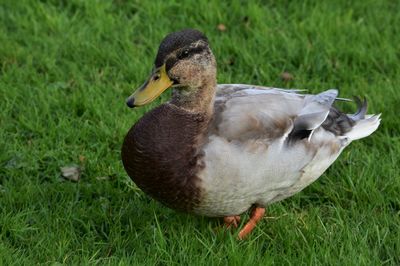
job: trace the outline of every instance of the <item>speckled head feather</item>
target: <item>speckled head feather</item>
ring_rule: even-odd
[[[174,32],[166,36],[161,43],[156,57],[155,64],[156,67],[160,67],[164,62],[167,55],[176,50],[184,47],[193,43],[197,41],[202,40],[208,43],[208,39],[204,34],[197,30],[193,29],[185,29],[180,31]]]

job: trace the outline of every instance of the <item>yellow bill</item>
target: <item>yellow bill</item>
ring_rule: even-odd
[[[167,89],[172,86],[173,82],[168,76],[166,72],[165,64],[159,68],[155,70],[148,80],[129,97],[126,102],[128,106],[132,108],[138,106],[142,106],[151,102]]]

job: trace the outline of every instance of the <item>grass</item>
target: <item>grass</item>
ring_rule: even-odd
[[[0,0],[0,7],[0,234],[0,264],[112,264],[169,265],[173,264],[208,265],[322,264],[337,265],[400,265],[400,122],[398,112],[400,97],[400,5],[397,1],[277,1],[266,4],[261,1],[233,1],[229,4],[218,1],[122,1],[56,1]],[[247,241],[236,241],[235,236],[220,229],[220,220],[178,213],[168,209],[144,195],[129,179],[123,169],[120,158],[120,145],[129,127],[145,112],[167,98],[163,97],[148,107],[132,110],[127,109],[123,100],[145,80],[151,68],[160,41],[167,33],[187,27],[199,28],[208,35],[219,64],[219,83],[245,83],[304,89],[315,93],[332,87],[339,88],[342,97],[367,96],[371,113],[383,112],[381,128],[369,138],[353,143],[317,182],[293,197],[268,208],[268,215]],[[84,169],[78,184],[61,179],[60,166],[78,164]],[[285,83],[279,76],[284,70],[295,76],[294,80]],[[223,33],[216,28],[221,22],[228,28]]]

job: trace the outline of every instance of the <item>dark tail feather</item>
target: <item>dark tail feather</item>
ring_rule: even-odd
[[[365,97],[363,101],[362,102],[360,98],[356,96],[356,97],[353,98],[355,99],[357,106],[357,112],[349,117],[354,121],[358,121],[361,120],[365,118],[365,115],[367,111],[368,104],[366,99]]]

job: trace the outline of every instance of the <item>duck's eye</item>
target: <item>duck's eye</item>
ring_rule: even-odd
[[[179,53],[178,58],[178,59],[182,59],[188,57],[189,55],[189,51],[190,50],[187,49],[183,50],[183,51]]]

